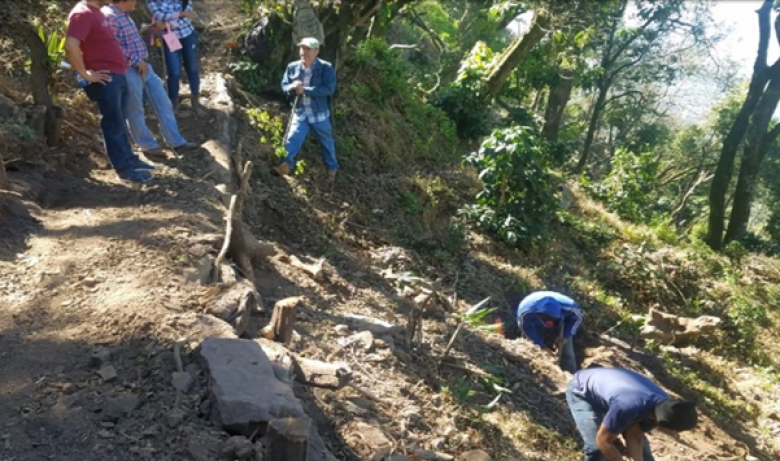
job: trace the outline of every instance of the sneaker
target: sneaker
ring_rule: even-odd
[[[127,182],[138,184],[143,184],[151,181],[153,177],[149,171],[143,170],[134,169],[130,169],[123,172],[118,172],[117,174],[120,179]]]
[[[133,167],[135,170],[148,171],[152,171],[157,169],[157,166],[146,162],[140,159],[138,159],[133,162]]]
[[[290,168],[288,163],[286,162],[282,162],[282,163],[276,166],[271,168],[272,172],[279,176],[286,176],[290,174]]]
[[[194,150],[200,148],[200,145],[195,143],[189,142],[185,142],[184,144],[174,147],[175,150],[183,150],[187,151],[190,150]]]

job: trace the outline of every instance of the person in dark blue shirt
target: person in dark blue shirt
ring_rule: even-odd
[[[517,310],[517,322],[521,333],[530,340],[553,356],[559,355],[553,349],[560,350],[560,368],[573,374],[578,370],[572,340],[583,320],[582,312],[574,300],[562,294],[550,291],[538,291],[526,296],[520,303]]]
[[[677,432],[693,429],[697,423],[697,411],[694,402],[672,398],[648,378],[632,371],[620,368],[590,368],[576,373],[566,392],[568,405],[584,443],[585,461],[623,461],[623,456],[615,445],[618,437],[623,436],[628,457],[634,461],[655,461],[645,434],[657,426]]]

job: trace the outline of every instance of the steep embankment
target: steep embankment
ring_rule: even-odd
[[[255,163],[243,214],[253,233],[277,246],[278,256],[255,264],[255,282],[267,310],[254,317],[247,335],[257,336],[275,301],[302,295],[292,350],[306,357],[348,364],[363,395],[353,388],[326,390],[294,387],[338,460],[405,459],[380,455],[394,450],[410,459],[449,459],[471,449],[484,449],[495,459],[577,459],[579,442],[561,391],[569,379],[526,341],[512,341],[466,326],[443,361],[444,352],[458,322],[452,316],[490,295],[492,307],[509,308],[508,296],[530,288],[544,287],[572,292],[588,312],[587,332],[577,339],[583,360],[619,364],[648,373],[673,392],[698,400],[705,414],[700,428],[676,439],[659,433],[650,438],[660,460],[776,458],[778,382],[719,354],[730,337],[720,337],[710,351],[693,348],[643,349],[628,321],[610,332],[631,342],[600,335],[629,312],[645,312],[653,302],[679,306],[678,296],[698,300],[703,292],[717,292],[727,300],[734,288],[708,282],[705,265],[729,261],[666,246],[648,229],[626,225],[577,192],[570,225],[562,226],[546,247],[525,252],[509,250],[463,224],[456,211],[475,189],[475,178],[456,167],[463,150],[440,114],[380,79],[386,62],[361,53],[341,80],[335,112],[339,154],[344,167],[333,190],[321,188],[317,144],[309,144],[302,155],[307,164],[302,174],[285,180],[271,176],[266,167],[274,162],[273,146],[257,141],[278,137],[287,108],[237,91],[237,98],[254,116],[237,112],[238,138],[232,164]],[[227,173],[215,165],[211,148],[225,134],[219,123],[227,102],[209,82],[209,114],[182,118],[185,137],[208,144],[195,154],[163,160],[156,185],[141,193],[119,185],[103,160],[90,107],[78,92],[68,97],[69,120],[84,120],[68,129],[68,144],[52,155],[62,155],[69,169],[10,171],[14,188],[26,198],[31,217],[5,216],[0,226],[0,448],[4,457],[20,460],[159,459],[217,459],[228,435],[208,422],[206,378],[190,353],[205,334],[230,335],[207,313],[220,287],[202,287],[190,277],[204,257],[217,255],[224,226],[225,198],[213,185]],[[223,40],[237,32],[237,13],[218,0],[204,0],[204,65],[208,73],[224,68]],[[748,258],[740,263],[745,285],[780,280],[780,270],[775,260]],[[170,383],[176,364],[173,342],[183,340],[182,365],[194,378],[188,393],[179,393]],[[402,330],[367,332],[354,329],[354,314],[382,320]],[[420,332],[410,343],[404,330],[420,308]]]

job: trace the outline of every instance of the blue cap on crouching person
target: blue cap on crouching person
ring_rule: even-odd
[[[297,46],[304,46],[311,49],[318,50],[320,47],[320,42],[315,38],[311,37],[307,37],[305,38],[304,38],[299,42]]]

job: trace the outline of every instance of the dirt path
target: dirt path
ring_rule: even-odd
[[[0,220],[0,348],[0,460],[97,460],[180,459],[187,442],[186,428],[167,423],[165,416],[173,408],[174,396],[168,379],[173,363],[165,338],[172,339],[187,330],[185,313],[196,303],[193,292],[187,290],[185,277],[199,255],[192,253],[191,237],[217,231],[222,213],[217,195],[203,177],[207,164],[202,150],[183,159],[169,158],[161,161],[155,185],[142,193],[121,185],[109,169],[94,170],[88,179],[60,173],[25,177],[39,204],[30,203],[31,217]],[[202,117],[186,117],[181,120],[184,136],[193,141],[207,142],[212,114]],[[237,12],[226,7],[234,2],[214,1],[199,2],[212,25],[229,24]],[[105,346],[117,377],[101,377],[91,355]],[[116,397],[139,399],[132,406],[133,418],[116,418]],[[226,32],[206,32],[203,52],[212,55]],[[185,400],[183,406],[191,404],[196,415],[198,402]],[[206,60],[206,71],[220,64]]]

